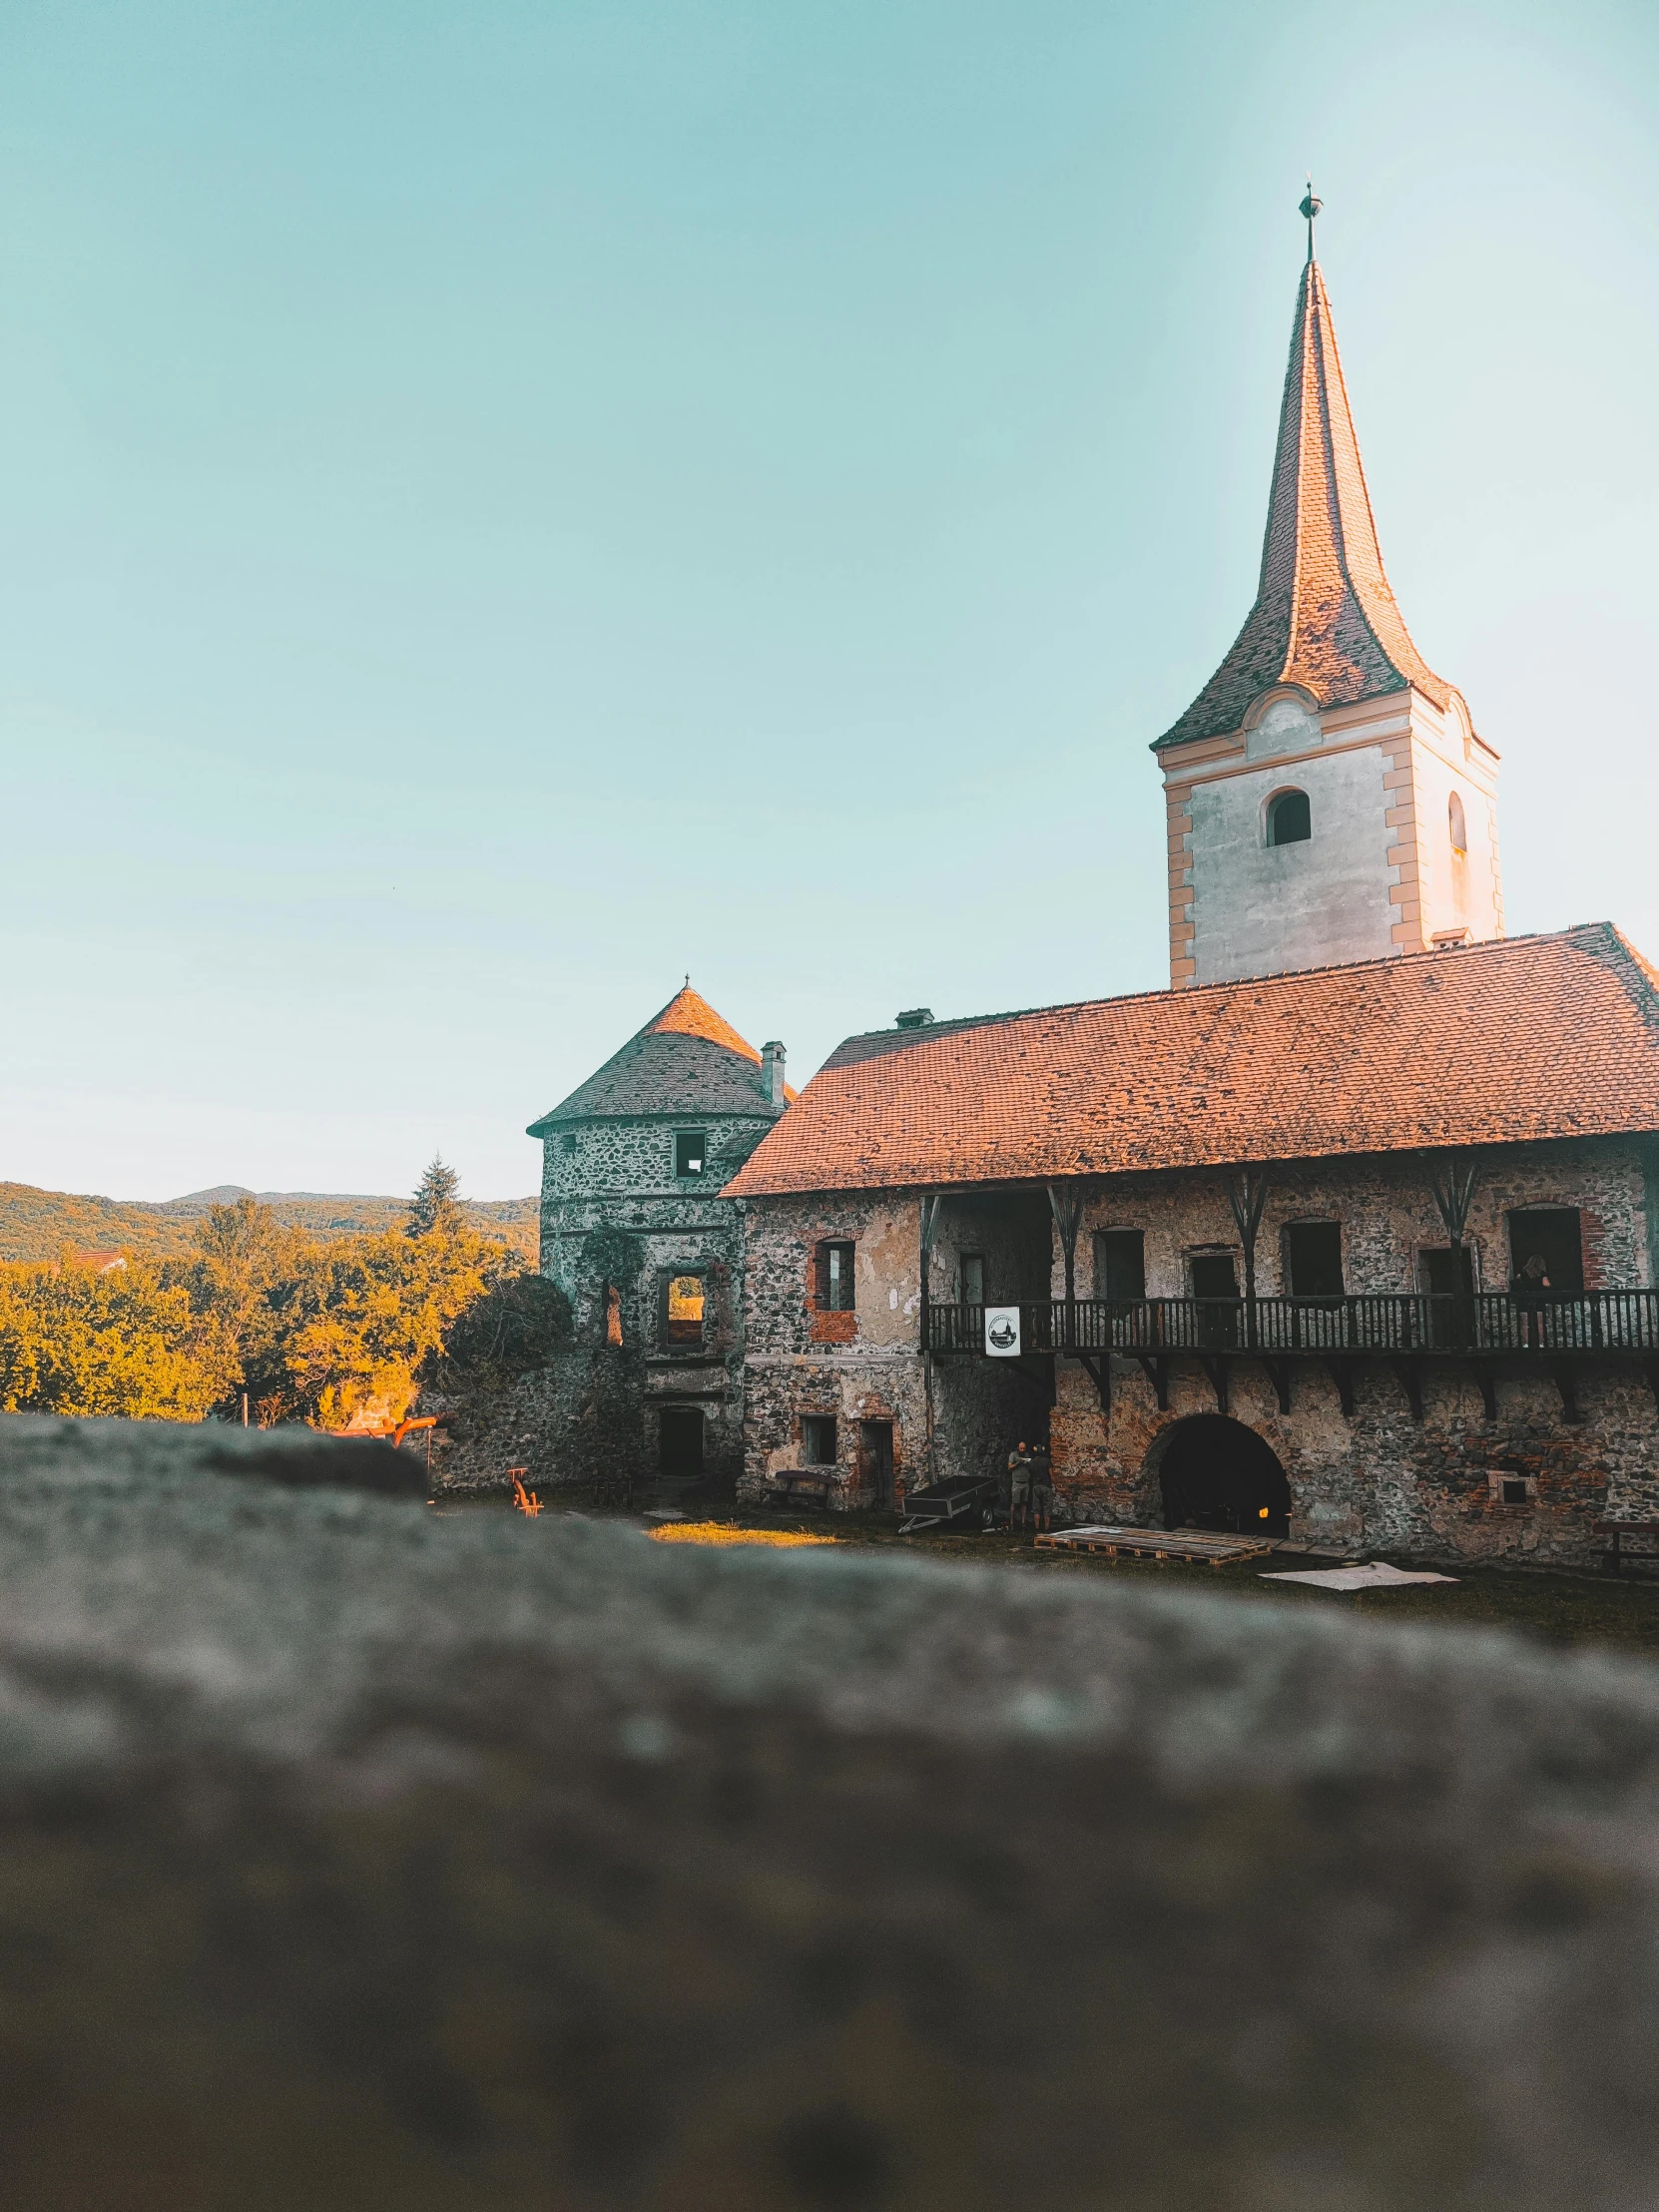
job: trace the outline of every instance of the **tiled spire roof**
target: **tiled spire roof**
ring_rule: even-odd
[[[698,1037],[741,1054],[759,1066],[761,1057],[758,1051],[697,992],[688,984],[638,1034],[642,1036],[672,1034]]]
[[[1454,693],[1420,658],[1405,628],[1383,568],[1322,272],[1311,253],[1301,281],[1289,360],[1257,601],[1231,650],[1200,696],[1154,748],[1236,731],[1252,701],[1274,685],[1300,685],[1322,707],[1414,687],[1443,711]]]
[[[768,1101],[762,1088],[761,1054],[688,984],[591,1077],[528,1129],[531,1136],[541,1136],[556,1124],[578,1120],[658,1114],[681,1115],[733,1114],[762,1117],[783,1112]],[[786,1100],[793,1101],[796,1092],[786,1087]]]

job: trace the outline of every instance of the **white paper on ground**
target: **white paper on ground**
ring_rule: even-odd
[[[1427,1572],[1410,1572],[1397,1569],[1384,1562],[1374,1562],[1361,1565],[1325,1570],[1282,1571],[1262,1574],[1260,1578],[1288,1580],[1338,1590],[1353,1590],[1376,1587],[1391,1587],[1410,1584],[1455,1583],[1458,1578]]]

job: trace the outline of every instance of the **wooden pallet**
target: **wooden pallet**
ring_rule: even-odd
[[[1121,1555],[1149,1557],[1155,1560],[1203,1561],[1219,1568],[1223,1563],[1259,1556],[1274,1548],[1272,1540],[1203,1530],[1161,1531],[1127,1527],[1095,1526],[1037,1535],[1035,1548],[1088,1552],[1113,1557]]]

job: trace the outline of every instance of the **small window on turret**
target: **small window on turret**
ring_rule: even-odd
[[[1309,797],[1304,791],[1292,790],[1277,795],[1269,804],[1266,825],[1268,845],[1275,846],[1309,840],[1311,836],[1311,813]]]
[[[678,1179],[704,1175],[707,1162],[707,1144],[705,1132],[676,1132],[675,1141],[675,1174]]]
[[[1464,812],[1460,796],[1454,791],[1448,800],[1448,828],[1452,850],[1459,855],[1465,855],[1467,850],[1467,840]]]
[[[560,1149],[565,1156],[572,1156],[576,1154],[578,1147],[578,1140],[575,1132],[566,1132],[561,1134],[560,1141]]]

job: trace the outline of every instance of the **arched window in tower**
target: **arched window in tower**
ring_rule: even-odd
[[[1448,803],[1448,826],[1451,848],[1455,854],[1464,855],[1467,850],[1467,840],[1464,811],[1460,796],[1452,791]]]
[[[1311,811],[1308,793],[1298,790],[1289,790],[1276,795],[1269,803],[1266,820],[1266,840],[1269,845],[1283,845],[1311,839]]]

